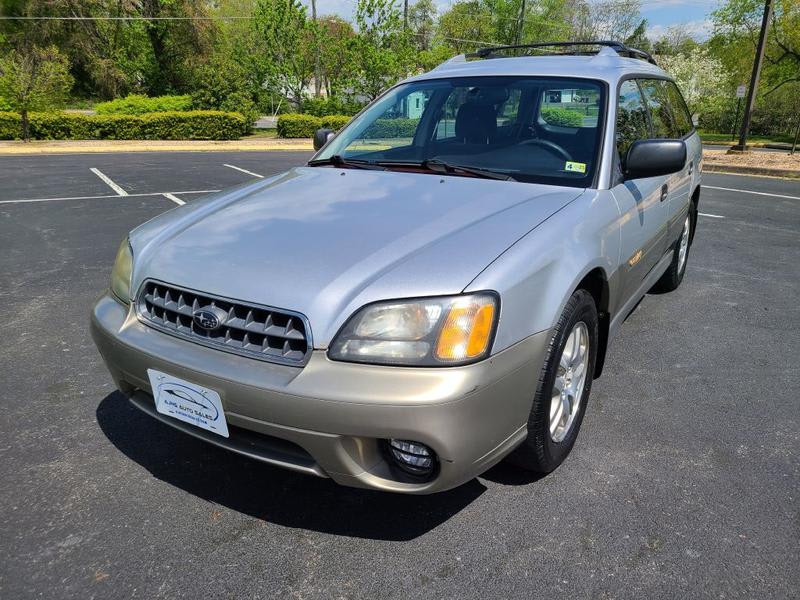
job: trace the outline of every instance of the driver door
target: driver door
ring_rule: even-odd
[[[661,176],[622,181],[622,167],[629,148],[635,141],[651,137],[648,111],[636,80],[625,80],[620,87],[617,109],[616,139],[620,168],[617,179],[618,183],[611,189],[621,213],[620,293],[619,306],[623,305],[639,292],[644,280],[666,251],[666,239],[668,216],[666,177]]]

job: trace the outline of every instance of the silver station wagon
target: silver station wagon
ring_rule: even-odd
[[[406,493],[430,493],[453,488],[477,476],[506,456],[522,468],[546,474],[565,460],[578,435],[594,378],[600,375],[608,347],[623,321],[650,288],[671,291],[681,284],[694,231],[700,190],[701,143],[677,86],[648,54],[611,42],[490,48],[453,58],[432,71],[397,84],[364,109],[338,135],[322,129],[315,136],[316,155],[306,165],[178,207],[134,229],[119,247],[110,288],[93,309],[91,332],[117,386],[136,407],[175,428],[250,458],[351,486]]]

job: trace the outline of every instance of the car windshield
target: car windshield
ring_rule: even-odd
[[[596,81],[581,79],[504,76],[436,79],[401,84],[387,92],[356,118],[312,160],[311,164],[325,162],[341,165],[365,161],[388,168],[408,169],[467,176],[505,175],[504,179],[578,187],[590,187],[597,166],[605,102],[603,85]]]

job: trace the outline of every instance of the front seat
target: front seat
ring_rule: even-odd
[[[497,127],[496,112],[492,105],[467,102],[458,109],[455,122],[455,129],[456,137],[465,143],[488,144],[495,138]]]

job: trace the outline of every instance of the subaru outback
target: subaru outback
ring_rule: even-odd
[[[696,222],[700,188],[701,144],[678,86],[647,54],[612,41],[488,48],[449,60],[432,71],[392,86],[336,134],[320,129],[313,139],[318,152],[306,165],[175,208],[132,230],[119,247],[109,289],[94,306],[91,325],[94,340],[118,388],[139,409],[181,431],[256,460],[357,487],[418,494],[447,490],[474,478],[506,456],[523,469],[547,474],[563,462],[576,442],[594,378],[600,376],[608,349],[624,320],[650,289],[675,290],[684,276]]]

